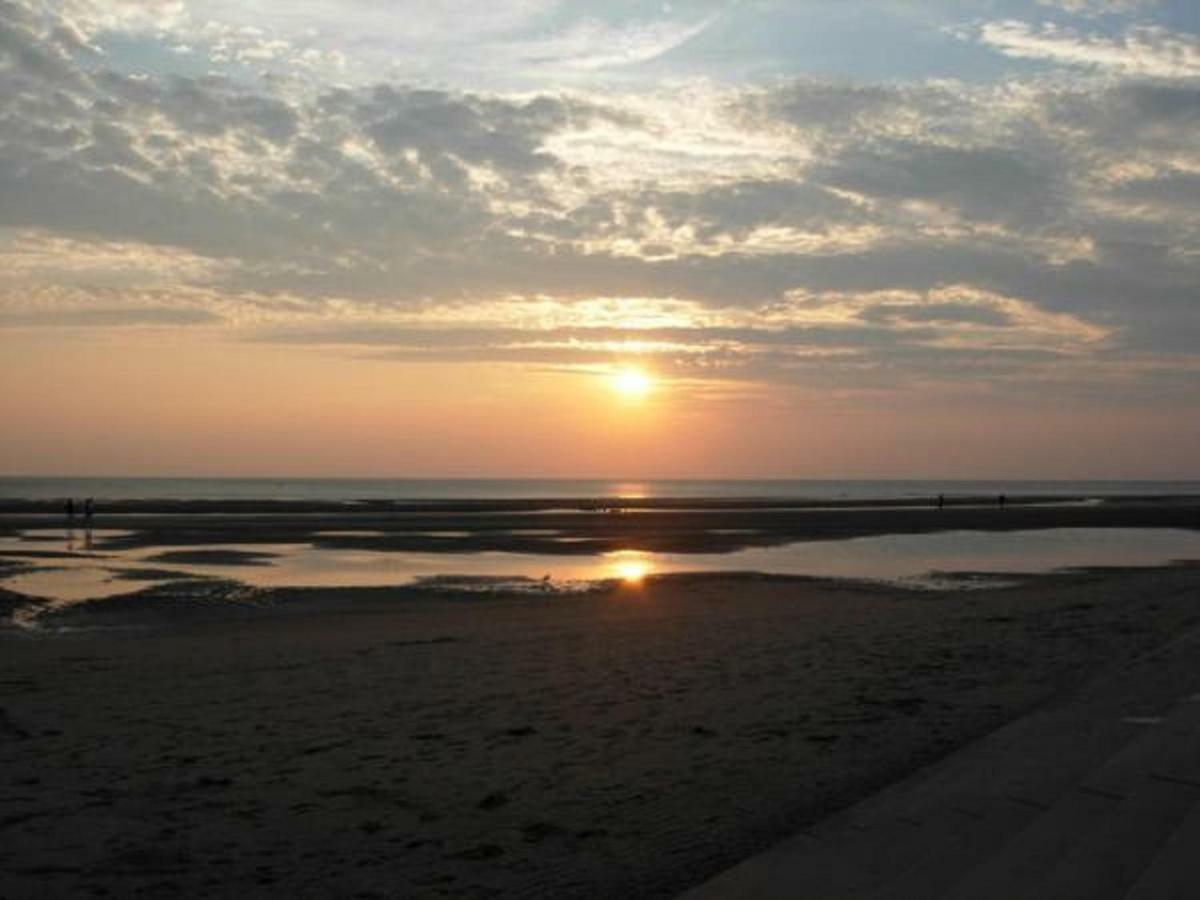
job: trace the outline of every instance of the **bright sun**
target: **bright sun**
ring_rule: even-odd
[[[652,377],[639,368],[628,367],[616,371],[611,376],[610,382],[614,390],[622,396],[633,399],[641,398],[647,395],[655,385]]]

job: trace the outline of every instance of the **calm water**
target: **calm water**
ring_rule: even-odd
[[[0,498],[45,499],[94,497],[99,499],[254,500],[309,500],[314,501],[391,500],[519,499],[632,497],[738,499],[899,499],[943,494],[950,496],[1007,494],[1093,496],[1156,494],[1169,495],[1200,494],[1200,481],[1032,481],[1010,480],[712,480],[406,479],[182,478],[72,478],[0,477]]]
[[[232,578],[256,586],[382,586],[411,584],[421,579],[440,578],[455,590],[495,588],[490,579],[537,579],[548,589],[565,590],[612,578],[635,583],[650,575],[675,572],[749,571],[769,573],[884,580],[921,586],[963,582],[954,573],[1033,573],[1083,566],[1156,566],[1179,560],[1200,560],[1200,532],[1170,529],[1062,529],[1000,532],[952,531],[926,534],[877,536],[752,548],[721,554],[664,554],[630,550],[603,554],[571,556],[497,553],[415,553],[317,548],[307,544],[265,545],[224,545],[205,549],[241,550],[259,557],[232,565],[153,561],[164,546],[115,551],[105,548],[106,540],[120,532],[44,530],[25,531],[21,536],[0,538],[0,554],[30,550],[71,550],[96,556],[31,561],[41,568],[1,579],[0,584],[16,591],[68,603],[126,593],[164,580],[144,573],[148,567],[211,577]],[[128,570],[142,570],[146,577],[121,578]]]

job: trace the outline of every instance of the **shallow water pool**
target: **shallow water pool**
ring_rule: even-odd
[[[41,530],[0,538],[0,555],[24,566],[0,577],[3,587],[60,604],[114,596],[182,577],[233,579],[254,586],[391,586],[435,579],[445,588],[454,588],[456,575],[477,590],[481,579],[531,579],[552,588],[616,579],[634,583],[657,574],[688,572],[749,571],[776,574],[880,580],[923,586],[998,583],[993,579],[970,579],[966,573],[1036,573],[1090,566],[1155,566],[1181,560],[1200,560],[1200,531],[1144,529],[1054,529],[1004,532],[954,531],[801,542],[715,554],[653,553],[634,548],[601,554],[541,555],[497,552],[423,553],[317,547],[310,544],[226,544],[187,549],[206,551],[185,561],[154,559],[175,548],[160,546],[114,551],[106,541],[125,532]]]

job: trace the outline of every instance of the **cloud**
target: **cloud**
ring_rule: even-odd
[[[194,71],[199,64],[250,79],[269,77],[360,86],[381,79],[430,81],[430,72],[440,84],[448,72],[477,84],[493,85],[502,77],[509,85],[549,76],[565,78],[652,62],[703,32],[720,13],[709,8],[728,4],[700,3],[701,9],[674,11],[665,6],[648,13],[643,5],[573,3],[566,0],[522,0],[486,5],[458,0],[394,0],[384,5],[356,0],[322,0],[301,4],[272,0],[251,5],[219,0],[202,5],[135,0],[107,3],[96,0],[65,0],[65,17],[85,39],[102,44],[136,40],[161,68]],[[156,43],[169,52],[153,52]]]
[[[9,0],[0,3],[0,76],[7,85],[43,82],[55,85],[72,86],[78,83],[79,77],[72,63],[71,54],[76,48],[76,32],[64,22],[47,25],[26,8]]]
[[[1085,34],[1070,28],[1047,24],[1038,27],[1021,21],[1006,20],[986,23],[979,29],[979,40],[1009,57],[1042,60],[1073,66],[1117,71],[1125,74],[1163,78],[1191,78],[1200,76],[1200,37],[1176,33],[1159,26],[1135,26],[1116,38]]]
[[[115,328],[137,326],[171,327],[201,325],[212,325],[221,322],[221,317],[211,311],[198,309],[182,309],[167,307],[118,308],[88,307],[90,308],[46,311],[9,312],[0,308],[0,328],[71,328],[75,327],[92,328]]]
[[[514,50],[522,61],[541,65],[548,64],[569,69],[592,70],[633,65],[652,61],[685,44],[705,31],[718,18],[716,13],[693,23],[668,20],[628,23],[616,26],[594,19],[587,19],[572,26],[567,30],[539,40],[527,41]]]
[[[487,361],[584,369],[637,358],[667,377],[691,379],[810,381],[815,377],[844,387],[877,388],[889,378],[894,386],[929,377],[933,365],[940,381],[972,380],[984,368],[1016,374],[1032,362],[1070,367],[1108,343],[1109,333],[1072,316],[1046,313],[1027,301],[989,293],[965,284],[927,291],[882,291],[858,293],[795,294],[783,302],[756,308],[709,309],[671,301],[641,300],[641,324],[631,326],[627,311],[612,322],[598,303],[556,304],[552,326],[531,317],[515,328],[508,317],[488,323],[489,311],[460,306],[451,320],[377,318],[350,323],[336,320],[267,326],[247,336],[261,342],[341,348],[376,358],[425,362]],[[626,305],[615,303],[611,313]]]
[[[555,165],[557,161],[541,148],[548,134],[585,122],[600,111],[582,103],[544,96],[520,103],[432,90],[401,90],[384,85],[349,99],[355,125],[368,135],[379,150],[391,157],[413,152],[428,163],[449,160],[468,165],[485,165],[506,173],[529,173]],[[334,104],[326,101],[326,110]]]
[[[1160,0],[1037,0],[1038,6],[1062,10],[1077,15],[1091,16],[1124,14],[1148,8],[1157,4]]]
[[[1056,365],[1065,373],[1119,372],[1161,354],[1186,355],[1199,338],[1200,218],[1193,210],[1200,159],[1200,91],[1192,80],[1137,76],[1183,57],[1160,54],[1154,64],[1079,63],[1123,77],[1013,78],[998,82],[858,83],[808,77],[739,86],[695,82],[660,90],[482,91],[385,82],[297,88],[293,81],[130,71],[88,49],[106,30],[184,14],[171,4],[81,12],[76,23],[1,6],[0,130],[0,305],[7,324],[172,325],[221,328],[246,339],[328,344],[351,352],[571,365],[642,352],[681,372],[858,385],[887,383],[887,375],[964,384],[986,364],[1018,376]],[[984,33],[1018,54],[1104,46],[1078,32],[1011,25]],[[1156,52],[1188,39],[1155,32]],[[1108,47],[1130,55],[1129,35]]]
[[[925,201],[949,205],[958,213],[974,220],[1019,222],[1025,225],[1041,224],[1051,219],[1062,200],[1054,195],[1058,186],[1052,159],[1026,159],[1019,149],[1008,147],[967,147],[921,142],[883,140],[874,146],[848,147],[813,173],[818,181],[840,189],[875,198]]]

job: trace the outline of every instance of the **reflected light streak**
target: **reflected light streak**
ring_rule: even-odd
[[[611,561],[607,567],[612,577],[616,578],[627,584],[638,585],[642,583],[645,578],[653,572],[652,560],[643,551],[620,551],[610,554]]]
[[[617,498],[626,500],[631,499],[638,500],[647,498],[650,494],[647,485],[640,483],[624,483],[617,486],[615,490],[615,494]]]

